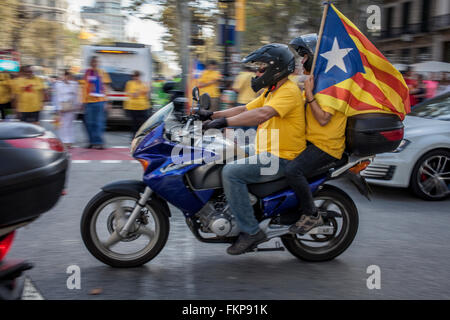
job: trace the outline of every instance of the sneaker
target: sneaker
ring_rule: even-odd
[[[228,248],[227,249],[227,253],[231,255],[239,255],[251,250],[259,244],[267,240],[267,238],[265,234],[262,230],[260,230],[254,235],[250,235],[246,233],[241,233],[239,237],[233,245]]]
[[[299,221],[298,221],[288,229],[292,233],[297,233],[301,235],[303,235],[307,233],[314,228],[323,225],[324,223],[323,219],[320,213],[318,213],[317,217],[310,215],[302,215],[302,216]]]

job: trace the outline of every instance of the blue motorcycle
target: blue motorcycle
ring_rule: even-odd
[[[196,127],[198,118],[194,113],[185,117],[181,125],[170,118],[175,106],[170,102],[145,122],[137,133],[132,143],[131,150],[133,157],[142,164],[144,172],[142,181],[131,180],[114,182],[103,187],[101,191],[91,199],[84,210],[81,222],[82,238],[88,250],[100,261],[114,267],[134,267],[142,265],[155,258],[165,245],[169,234],[171,212],[168,203],[179,209],[185,215],[187,226],[199,241],[210,243],[233,243],[237,238],[240,231],[229,209],[221,181],[221,172],[228,153],[233,155],[234,159],[247,156],[247,151],[233,140],[220,135],[210,136],[199,133]],[[363,195],[368,196],[369,190],[364,180],[359,174],[370,162],[371,157],[350,157],[345,155],[340,161],[310,174],[309,181],[316,205],[324,209],[323,219],[325,224],[302,236],[289,233],[289,227],[299,219],[297,198],[284,178],[266,183],[248,185],[248,196],[254,208],[255,215],[268,239],[279,237],[284,247],[279,244],[272,248],[251,248],[254,252],[286,249],[299,259],[310,261],[325,261],[333,259],[345,251],[353,241],[358,229],[358,211],[352,199],[341,189],[325,182],[342,177],[349,178]],[[196,90],[193,97],[201,107],[209,107],[209,97],[203,95],[200,99]],[[182,152],[173,151],[183,145]]]

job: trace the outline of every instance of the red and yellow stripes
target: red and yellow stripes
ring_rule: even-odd
[[[358,49],[360,54],[365,71],[365,73],[358,73],[354,76],[336,85],[321,91],[316,96],[320,104],[327,105],[347,114],[349,116],[361,113],[374,112],[395,113],[403,120],[405,115],[410,112],[409,95],[408,88],[401,74],[359,30],[356,26],[332,5],[332,8],[340,18],[346,30]]]

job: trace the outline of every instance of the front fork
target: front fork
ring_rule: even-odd
[[[119,235],[124,238],[127,237],[128,234],[131,227],[134,223],[140,213],[142,209],[146,204],[153,192],[149,187],[145,187],[144,193],[142,193],[133,210],[127,221],[122,229],[120,230]]]

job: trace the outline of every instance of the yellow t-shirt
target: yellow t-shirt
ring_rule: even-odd
[[[133,110],[147,110],[150,106],[147,94],[148,88],[145,83],[131,80],[126,83],[125,93],[126,92],[128,96],[128,100],[124,104],[124,109]],[[136,99],[131,95],[135,93],[140,93]]]
[[[36,77],[30,78],[20,77],[12,80],[12,84],[13,92],[16,97],[17,101],[17,110],[20,112],[34,112],[42,110],[43,100],[42,102],[44,86],[43,82],[40,78]]]
[[[251,110],[265,106],[270,106],[278,112],[279,116],[275,116],[258,126],[256,141],[256,153],[269,152],[280,158],[292,160],[306,148],[305,129],[305,112],[303,95],[297,85],[288,79],[283,85],[273,92],[269,93],[267,97],[265,97],[267,90],[261,95],[246,106],[247,110]]]
[[[255,93],[251,87],[251,80],[254,75],[254,73],[250,72],[241,72],[236,78],[233,84],[233,90],[240,92],[238,94],[237,103],[242,104],[246,104],[252,101],[257,97],[257,93]]]
[[[0,104],[4,104],[7,103],[11,101],[11,91],[10,82],[11,80],[9,75],[5,73],[0,73]]]
[[[202,74],[202,75],[198,81],[199,85],[201,83],[207,83],[215,80],[219,80],[221,79],[221,75],[219,71],[211,70],[205,70]],[[219,88],[218,83],[204,87],[200,88],[200,95],[207,93],[212,98],[216,98],[220,97],[220,92]]]
[[[329,122],[325,126],[321,126],[315,118],[309,105],[308,104],[306,112],[306,139],[320,149],[337,159],[341,159],[343,153],[345,148],[345,133],[347,118],[342,112],[337,111],[330,107],[326,106],[321,106],[322,110],[331,114],[332,116]]]
[[[82,84],[82,99],[83,103],[93,103],[107,101],[107,95],[106,97],[107,92],[100,93],[105,95],[103,97],[95,96],[94,96],[88,93],[87,83],[86,82],[84,77],[83,80],[79,82]],[[111,80],[108,74],[102,70],[97,68],[97,72],[100,77],[103,84],[107,84],[111,83]]]

